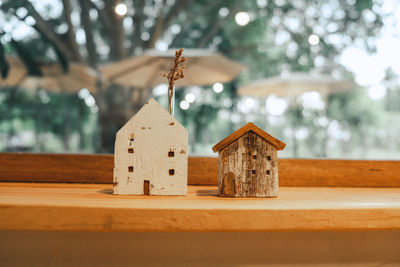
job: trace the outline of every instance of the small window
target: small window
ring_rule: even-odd
[[[129,166],[128,168],[128,172],[133,172],[134,171],[134,167],[133,166]]]
[[[252,170],[252,174],[256,174],[256,170]]]
[[[134,153],[134,149],[132,148],[128,148],[128,153]]]
[[[270,161],[271,160],[271,156],[267,156],[267,160]]]
[[[174,157],[174,151],[169,151],[168,153],[168,157]]]
[[[267,170],[266,173],[268,175],[270,175],[270,170]]]
[[[175,174],[175,169],[169,169],[169,175],[172,176]]]
[[[257,159],[257,155],[253,155],[253,159]]]

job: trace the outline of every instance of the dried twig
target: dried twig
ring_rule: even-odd
[[[184,78],[184,72],[186,68],[186,66],[179,66],[180,64],[185,62],[186,61],[185,57],[181,57],[184,50],[184,49],[180,48],[175,54],[175,59],[173,68],[167,73],[161,72],[160,75],[167,78],[169,86],[168,90],[169,104],[169,113],[172,114],[172,98],[174,94],[174,82],[180,79]]]

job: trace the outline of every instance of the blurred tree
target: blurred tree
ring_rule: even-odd
[[[5,79],[8,75],[9,69],[9,65],[6,59],[5,54],[5,50],[3,45],[0,41],[0,74],[1,78]]]
[[[5,151],[21,151],[50,152],[52,149],[47,142],[49,133],[61,137],[61,147],[63,151],[92,151],[93,145],[86,141],[87,132],[84,128],[88,123],[91,127],[89,119],[91,113],[84,101],[75,94],[68,94],[50,93],[43,90],[32,91],[28,92],[17,87],[8,87],[0,92],[0,128],[2,133],[4,133],[4,146],[0,148]],[[17,139],[26,133],[28,129],[33,129],[33,138],[28,138],[28,142],[18,144],[14,144],[13,139]],[[79,137],[79,141],[75,144],[71,144],[71,139],[74,135]],[[71,110],[71,106],[78,107]]]
[[[347,75],[343,68],[337,63],[337,57],[343,48],[353,42],[358,42],[370,49],[374,49],[369,37],[377,33],[381,25],[378,4],[369,0],[359,1],[310,1],[302,0],[293,2],[284,0],[268,1],[247,1],[177,0],[173,1],[129,0],[77,0],[78,5],[71,4],[70,0],[55,1],[53,5],[38,10],[39,5],[35,2],[26,0],[2,1],[1,6],[4,15],[21,21],[34,28],[37,33],[18,41],[28,44],[33,56],[41,55],[58,61],[67,68],[67,61],[80,62],[95,68],[101,63],[119,60],[125,57],[141,53],[144,49],[156,47],[162,49],[170,47],[207,48],[218,49],[223,53],[248,65],[249,69],[242,75],[242,81],[276,74],[286,71],[307,71],[311,69],[340,76]],[[101,152],[112,152],[115,131],[132,116],[148,97],[151,92],[147,91],[140,94],[134,89],[112,85],[107,88],[100,86],[94,95],[99,109],[99,121],[101,128]],[[195,142],[203,139],[202,129],[215,118],[221,105],[206,100],[202,102],[196,102],[188,111],[182,111],[186,121],[196,121]],[[231,111],[237,109],[234,90],[226,89],[216,99],[222,103],[228,98],[232,100]],[[239,11],[246,12],[249,21],[238,21],[237,15]],[[120,11],[116,13],[116,6],[123,3],[127,8],[127,12]],[[178,95],[177,104],[185,97],[184,92]],[[61,13],[57,8],[61,4]],[[14,51],[19,49],[14,45]]]

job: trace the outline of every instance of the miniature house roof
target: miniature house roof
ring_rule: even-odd
[[[221,150],[242,136],[248,132],[252,131],[253,132],[263,139],[275,146],[277,150],[282,150],[286,145],[286,144],[270,135],[252,123],[247,123],[246,125],[237,130],[227,137],[212,147],[213,151],[217,152]]]
[[[161,127],[165,126],[165,122],[169,122],[169,125],[174,125],[185,131],[187,130],[167,111],[153,98],[151,98],[121,129],[117,132],[117,136],[127,127],[129,127],[135,124],[140,124],[144,123],[148,124],[153,125],[153,127],[157,125]]]

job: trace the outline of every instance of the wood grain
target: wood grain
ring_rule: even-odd
[[[278,194],[278,177],[277,154],[276,147],[263,139],[253,132],[248,132],[218,152],[219,158],[218,162],[219,166],[218,180],[219,194],[222,197],[276,197]]]
[[[286,186],[315,186],[324,187],[328,186],[333,187],[400,187],[400,161],[346,160],[305,159],[279,159],[279,185]]]
[[[215,152],[219,151],[224,148],[228,145],[233,142],[246,133],[251,131],[255,133],[265,140],[269,142],[277,148],[277,150],[283,150],[286,145],[286,144],[272,136],[267,133],[252,123],[251,124],[250,122],[245,125],[228,136],[212,147],[212,150]]]
[[[345,160],[311,159],[278,159],[279,186],[305,186],[316,187],[320,186],[345,187],[400,187],[400,161]],[[79,183],[112,183],[113,171],[113,155],[94,154],[90,155],[74,154],[39,154],[17,153],[0,153],[0,181],[15,182],[56,182]],[[188,181],[190,185],[217,185],[218,169],[218,159],[207,157],[188,157]]]
[[[84,183],[112,183],[113,179],[113,155],[99,154],[42,154],[20,153],[0,153],[0,181],[33,182],[56,182],[73,183],[77,182]]]
[[[188,196],[121,196],[112,195],[112,185],[97,184],[54,184],[0,183],[0,230],[93,231],[294,231],[317,230],[326,231],[349,230],[400,230],[400,188],[319,188],[281,187],[279,198],[257,198],[235,199],[217,197],[217,186],[189,186]]]

